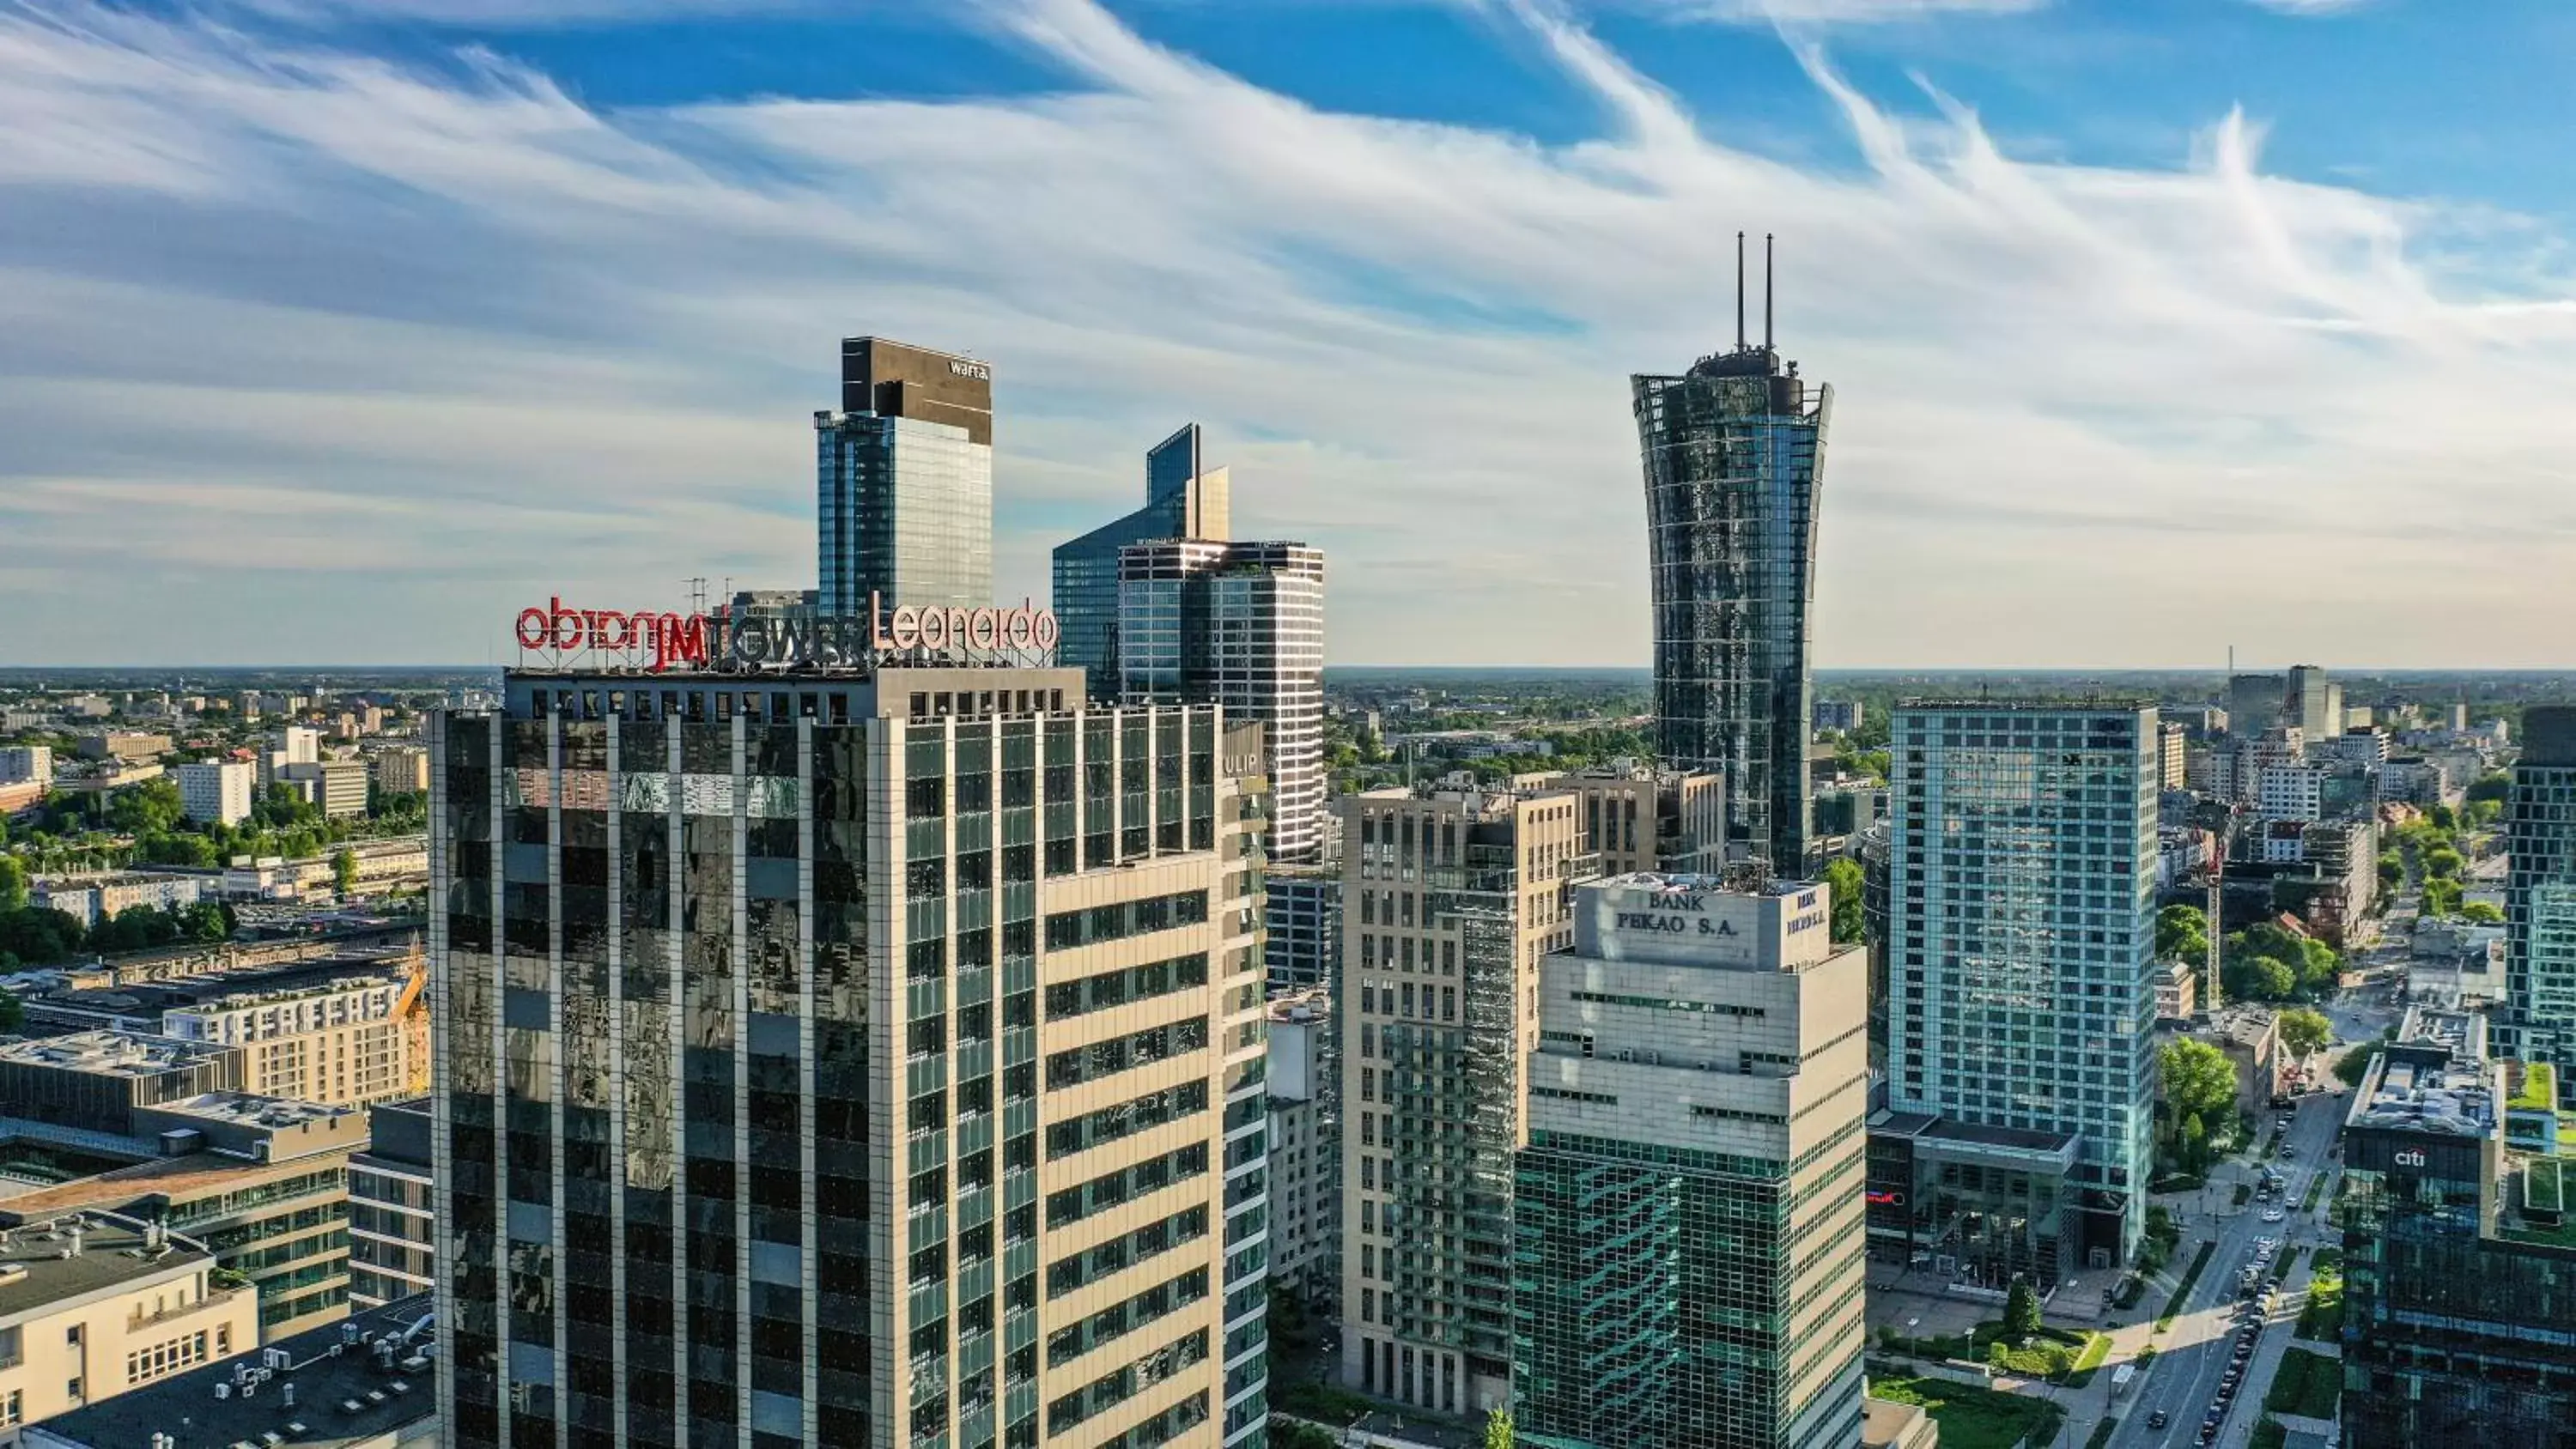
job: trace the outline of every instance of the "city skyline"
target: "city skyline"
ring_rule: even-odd
[[[893,60],[862,83],[739,56],[682,60],[702,8],[677,0],[622,22],[582,4],[361,24],[333,6],[221,9],[224,23],[51,5],[0,20],[0,63],[22,152],[0,175],[22,224],[0,234],[25,309],[0,355],[0,526],[23,544],[0,580],[0,607],[34,620],[9,663],[510,662],[497,596],[677,597],[691,573],[765,587],[811,583],[801,421],[830,384],[813,339],[872,330],[976,354],[996,372],[997,595],[1043,594],[1047,545],[1131,503],[1133,443],[1190,414],[1267,487],[1236,531],[1310,540],[1338,564],[1336,663],[1641,664],[1649,649],[1634,446],[1619,384],[1644,359],[1697,355],[1725,330],[1725,231],[1781,234],[1781,341],[1843,390],[1848,410],[1820,520],[1818,667],[2173,667],[2221,652],[2341,665],[2552,666],[2568,511],[2553,483],[2566,285],[2550,255],[2565,206],[2484,163],[2444,173],[2387,125],[2349,126],[2327,76],[2443,50],[2421,3],[2294,18],[2231,4],[2165,38],[2171,50],[2240,45],[2266,63],[2185,82],[2171,57],[2129,46],[2145,85],[2112,122],[2041,99],[2098,82],[2103,51],[2140,37],[2063,5],[1795,5],[1791,29],[1679,23],[1673,6],[1336,6],[1338,21],[1478,85],[1411,91],[1373,66],[1330,77],[1264,52],[1316,37],[1285,7],[1250,5],[1224,24],[1164,7],[1043,0],[843,22],[726,6],[747,34],[873,47]],[[2438,572],[2478,628],[2360,578]],[[2448,478],[2524,526],[2489,538],[2435,508]],[[2548,51],[2549,20],[2506,10],[2508,70]],[[2518,153],[2510,102],[2443,92]],[[247,632],[201,605],[210,592],[297,623]],[[613,30],[633,57],[622,71],[586,44]],[[1897,8],[1922,18],[1878,27],[1829,22]],[[2391,82],[2398,111],[2436,92]]]

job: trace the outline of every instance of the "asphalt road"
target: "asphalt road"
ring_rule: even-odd
[[[2241,1209],[2221,1207],[2215,1217],[2217,1247],[2170,1330],[2159,1340],[2159,1352],[2119,1410],[2123,1421],[2110,1442],[2114,1449],[2159,1449],[2194,1445],[2204,1417],[2215,1402],[2232,1350],[2231,1318],[2238,1301],[2238,1271],[2252,1261],[2256,1237],[2268,1236],[2311,1250],[2325,1241],[2323,1196],[2313,1214],[2298,1211],[2312,1178],[2337,1166],[2328,1156],[2349,1098],[2337,1093],[2302,1098],[2289,1134],[2293,1157],[2276,1163],[2287,1181],[2280,1201],[2289,1211],[2283,1224],[2263,1224],[2260,1199]],[[2295,1323],[2295,1310],[2285,1295],[2261,1339],[2256,1357],[2230,1408],[2219,1445],[2244,1445],[2261,1414],[2261,1396]],[[2214,1201],[2227,1204],[2235,1182],[2253,1180],[2260,1170],[2232,1161],[2212,1176]],[[2186,1270],[2197,1241],[2211,1236],[2212,1217],[2195,1216],[2185,1222],[2184,1247],[2176,1262]],[[2164,1410],[2172,1421],[2161,1431],[2148,1428],[2151,1411]],[[2268,1139],[2271,1113],[2261,1116]]]

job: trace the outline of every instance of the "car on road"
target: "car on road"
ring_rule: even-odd
[[[2162,1429],[2168,1426],[2170,1419],[2169,1413],[2161,1409],[2150,1412],[2147,1426],[2151,1429]]]
[[[2284,1221],[2286,1214],[2282,1208],[2275,1206],[2266,1209],[2262,1215],[2262,1221],[2269,1223],[2280,1223]]]

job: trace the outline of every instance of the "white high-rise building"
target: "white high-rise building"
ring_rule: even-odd
[[[186,817],[195,823],[235,825],[249,817],[255,793],[256,769],[250,762],[211,761],[180,764],[174,772]]]
[[[53,775],[53,752],[50,746],[33,745],[0,748],[0,785],[30,781],[49,784]]]
[[[1311,864],[1322,858],[1327,783],[1322,754],[1323,554],[1303,543],[1174,539],[1130,545],[1121,552],[1117,643],[1122,697],[1129,703],[1218,703],[1230,719],[1263,723],[1273,798],[1269,858],[1284,864]]]

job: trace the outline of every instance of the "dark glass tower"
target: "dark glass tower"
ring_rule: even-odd
[[[1188,423],[1146,453],[1146,505],[1057,547],[1052,554],[1052,602],[1062,632],[1055,656],[1059,665],[1085,669],[1092,697],[1107,700],[1120,695],[1119,652],[1116,633],[1119,620],[1121,552],[1128,545],[1168,539],[1226,540],[1231,534],[1227,470],[1204,468],[1200,426]]]
[[[1701,359],[1684,376],[1632,376],[1648,506],[1658,752],[1667,767],[1723,773],[1726,782],[1729,854],[1766,859],[1774,873],[1791,877],[1805,870],[1809,823],[1810,630],[1816,509],[1832,388],[1803,381],[1772,347],[1739,344],[1734,351]]]
[[[982,608],[993,603],[991,554],[992,412],[990,367],[982,362],[875,337],[843,340],[842,408],[814,414],[817,443],[818,604],[824,615],[849,616],[864,613],[874,592],[886,606]]]
[[[2507,888],[2507,1001],[2498,1036],[2507,1052],[2554,1064],[2562,1103],[2576,1098],[2576,706],[2538,706],[2525,712],[2523,752],[2513,770],[2506,819],[2510,869]]]

